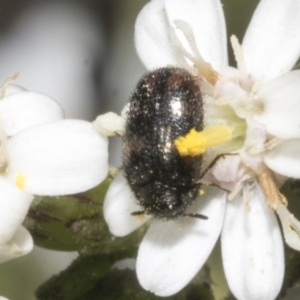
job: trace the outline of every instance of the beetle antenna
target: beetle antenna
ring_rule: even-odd
[[[200,219],[207,220],[208,218],[207,216],[200,214],[186,213],[182,215],[184,216],[191,217]]]
[[[145,211],[134,211],[136,212],[132,212],[131,215],[134,216],[138,216],[146,214],[145,213]]]

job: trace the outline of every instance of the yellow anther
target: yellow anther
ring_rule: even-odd
[[[278,207],[278,203],[280,202],[285,205],[287,206],[287,200],[284,196],[279,190],[275,182],[274,175],[272,171],[266,168],[258,175],[258,178],[260,186],[261,187],[268,205],[270,208],[276,210]]]
[[[23,174],[19,174],[16,176],[16,180],[15,182],[18,188],[23,189],[24,189],[26,180],[26,176]]]
[[[177,149],[182,156],[195,156],[203,154],[208,148],[221,144],[225,143],[231,140],[231,129],[225,126],[216,126],[209,128],[199,132],[192,128],[189,133],[182,137],[177,138],[175,141],[175,145]]]

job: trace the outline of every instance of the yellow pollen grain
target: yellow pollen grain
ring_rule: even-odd
[[[16,180],[15,182],[18,188],[23,189],[25,188],[26,178],[27,177],[23,174],[21,173],[16,176]]]
[[[182,156],[195,156],[203,154],[208,148],[225,143],[231,140],[231,129],[225,126],[215,126],[210,128],[209,128],[199,132],[194,129],[195,128],[191,129],[189,133],[182,137],[177,138],[175,141],[175,145],[177,149]]]
[[[199,195],[201,195],[201,196],[205,194],[205,191],[202,189],[199,190]]]
[[[136,215],[134,216],[138,221],[143,222],[145,221],[146,215],[144,214],[139,214],[141,215]]]

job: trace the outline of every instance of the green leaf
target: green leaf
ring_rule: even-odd
[[[106,299],[121,300],[125,299],[138,300],[147,300],[162,299],[153,294],[142,289],[137,280],[135,271],[129,269],[121,270],[116,268],[112,268],[114,262],[123,258],[135,257],[135,251],[118,252],[112,255],[95,255],[83,257],[79,257],[68,269],[53,277],[45,283],[37,290],[36,295],[38,300],[99,300]],[[208,282],[210,278],[200,279],[196,275],[196,280],[176,295],[174,295],[163,299],[182,300],[214,300],[214,298]]]
[[[138,245],[147,227],[145,226],[124,238],[117,238],[112,236],[108,229],[108,225],[104,222],[102,205],[111,180],[107,179],[95,188],[84,193],[73,195],[57,197],[36,197],[34,200],[24,224],[24,225],[31,233],[34,239],[35,244],[41,247],[53,250],[70,251],[76,251],[85,255],[90,254],[107,253],[124,250],[130,245]]]
[[[100,255],[82,256],[73,262],[71,266],[59,274],[54,276],[45,283],[39,287],[36,293],[37,298],[43,300],[70,300],[75,299],[89,291],[98,281],[102,277],[108,272],[116,259],[127,254],[125,253],[120,253],[120,254],[111,256],[105,255]]]

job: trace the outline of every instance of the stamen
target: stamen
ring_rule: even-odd
[[[225,126],[216,126],[209,128],[199,132],[194,129],[190,130],[190,132],[184,136],[180,137],[175,140],[175,145],[177,149],[182,156],[195,156],[203,154],[208,148],[221,144],[225,143],[231,140],[231,129]]]
[[[181,30],[190,46],[193,54],[195,58],[196,59],[200,62],[202,63],[206,63],[205,62],[199,52],[197,46],[194,34],[192,29],[187,22],[186,22],[182,20],[175,20],[174,23],[177,27],[177,28]]]
[[[254,154],[258,154],[264,152],[268,150],[270,150],[279,145],[282,141],[278,138],[273,138],[268,142],[262,145],[256,146],[253,147],[249,149],[249,153]]]
[[[237,64],[237,67],[243,74],[247,74],[247,70],[246,65],[244,59],[244,54],[241,46],[236,36],[234,35],[232,35],[230,39],[233,50]]]
[[[271,209],[276,210],[279,204],[280,203],[287,204],[287,201],[285,197],[280,193],[277,186],[274,181],[274,177],[272,171],[267,168],[265,168],[258,176],[259,183],[264,193],[268,205]]]
[[[300,251],[300,222],[290,213],[286,207],[286,205],[280,202],[279,201],[276,211],[278,215],[282,225],[285,240],[288,245],[292,248],[296,250]]]
[[[6,79],[2,86],[0,90],[0,99],[2,99],[5,95],[6,90],[9,85],[10,84],[15,81],[16,81],[16,80],[19,75],[17,72],[16,74],[15,74],[10,77]]]
[[[194,64],[196,63],[196,58],[192,55],[184,48],[179,39],[176,33],[174,28],[172,27],[169,32],[170,39],[173,45],[187,58]]]
[[[195,38],[193,31],[187,22],[181,20],[177,20],[173,22],[177,27],[183,34],[192,51],[191,55],[182,45],[174,29],[175,28],[171,28],[170,33],[170,37],[171,39],[183,55],[187,58],[193,63],[194,67],[197,71],[199,76],[205,79],[209,82],[214,85],[218,79],[219,75],[212,67],[209,63],[205,61],[199,52],[197,46]]]
[[[237,183],[234,187],[234,188],[229,195],[228,193],[227,199],[228,201],[232,201],[243,189],[245,186],[245,182],[249,180],[250,178],[251,177],[247,174],[245,174]]]

